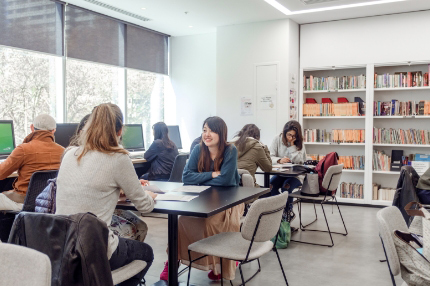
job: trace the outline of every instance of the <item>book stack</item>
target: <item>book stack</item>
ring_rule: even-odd
[[[332,134],[333,140],[332,142],[339,143],[364,143],[365,141],[365,130],[363,129],[350,129],[346,130],[342,129],[334,129]]]
[[[329,103],[317,104],[313,103],[311,104],[307,103],[303,104],[303,115],[306,116],[361,116],[359,108],[360,106],[359,102],[352,102],[350,103]]]
[[[393,100],[385,102],[374,101],[374,116],[403,116],[424,115],[430,115],[430,101],[426,100],[420,101],[404,101]]]
[[[338,164],[344,164],[344,165],[343,169],[358,170],[364,170],[365,168],[365,157],[363,156],[339,156]]]
[[[380,151],[374,150],[373,153],[373,170],[378,171],[390,171],[391,163],[391,156],[387,155],[384,151]]]
[[[408,129],[407,130],[390,128],[389,129],[381,128],[376,128],[375,126],[373,134],[373,142],[378,144],[409,144],[426,145],[430,144],[430,130],[426,130]]]
[[[392,188],[381,188],[381,186],[377,184],[373,184],[373,188],[372,199],[374,200],[378,200],[393,201],[394,199],[395,194],[396,190]]]
[[[353,76],[333,77],[314,77],[311,75],[308,77],[304,76],[304,90],[334,90],[357,89],[362,89],[366,88],[366,75]]]
[[[304,142],[332,142],[332,133],[325,130],[315,129],[305,129],[304,132]]]
[[[390,88],[413,87],[418,87],[429,86],[429,73],[424,73],[424,75],[420,70],[415,72],[396,72],[393,74],[389,74],[387,73],[382,75],[374,74],[374,88]],[[430,73],[430,64],[429,66],[429,71]]]
[[[349,198],[362,199],[364,198],[363,191],[363,184],[349,183],[342,182],[340,185],[340,197],[345,198]]]

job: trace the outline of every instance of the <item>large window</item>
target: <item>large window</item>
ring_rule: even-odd
[[[36,116],[42,113],[47,113],[55,117],[56,113],[56,85],[57,63],[61,58],[36,53],[32,53],[10,48],[0,47],[0,119],[10,120],[14,121],[16,144],[20,144],[30,131],[30,126]]]
[[[152,130],[152,125],[157,122],[164,121],[164,76],[156,74],[128,69],[127,74],[127,122],[133,124],[143,124],[145,141],[145,147],[148,148],[150,143],[153,141]]]

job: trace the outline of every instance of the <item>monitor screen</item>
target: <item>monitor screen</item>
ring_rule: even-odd
[[[55,142],[65,148],[69,146],[71,142],[72,137],[74,136],[79,124],[77,123],[57,123],[56,131],[54,135],[55,137]]]
[[[8,155],[12,153],[12,152],[15,148],[15,142],[13,125],[13,121],[9,120],[0,120],[0,155]]]
[[[182,145],[181,138],[180,134],[179,127],[178,125],[174,125],[172,126],[167,126],[169,131],[168,135],[169,135],[170,140],[172,140],[175,144],[178,149],[182,149]]]
[[[144,144],[143,129],[141,124],[126,124],[122,135],[122,144],[125,149],[137,149],[144,150]]]

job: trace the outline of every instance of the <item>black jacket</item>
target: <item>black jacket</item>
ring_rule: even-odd
[[[179,154],[178,149],[175,144],[174,147],[170,149],[164,146],[161,139],[158,139],[153,141],[153,142],[149,148],[144,154],[144,158],[151,163],[149,171],[148,180],[162,179],[169,179],[173,166],[176,156]]]
[[[50,258],[52,267],[52,286],[113,286],[112,276],[109,263],[107,256],[108,236],[108,229],[105,223],[92,214],[86,213],[67,216],[59,215],[37,213],[21,212],[16,217],[8,242],[28,247],[44,253]]]
[[[399,208],[408,226],[410,225],[410,217],[403,208],[410,202],[415,201],[420,202],[416,192],[416,186],[420,177],[412,166],[402,166],[400,176],[397,185],[397,187],[393,202],[393,206],[395,206]]]

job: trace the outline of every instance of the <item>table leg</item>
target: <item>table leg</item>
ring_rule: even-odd
[[[178,286],[178,215],[170,214],[168,216],[168,262],[169,260],[168,269],[168,286]]]
[[[264,175],[264,186],[265,188],[269,188],[270,186],[270,174],[265,172]]]

